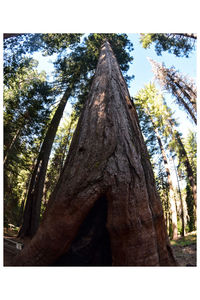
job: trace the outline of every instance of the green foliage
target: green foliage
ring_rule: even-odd
[[[155,50],[157,54],[158,55],[162,55],[163,50],[164,51],[169,51],[167,52],[172,53],[178,57],[183,57],[181,56],[189,57],[190,52],[195,49],[195,40],[194,35],[180,34],[172,34],[168,33],[162,34],[158,33],[154,34],[147,33],[149,34],[141,34],[140,37],[140,41],[145,49],[149,48],[153,42],[155,45]]]
[[[175,240],[171,241],[171,244],[177,246],[183,246],[181,247],[187,246],[193,244],[197,243],[196,242],[196,238],[197,239],[196,233],[192,234],[191,234],[177,240]]]
[[[11,77],[4,86],[4,128],[5,150],[7,150],[17,132],[20,128],[20,132],[17,143],[21,139],[20,144],[25,143],[33,144],[34,136],[41,136],[47,123],[49,114],[50,113],[49,106],[54,100],[53,96],[53,92],[50,85],[47,82],[45,73],[38,73],[35,69],[36,64],[34,60],[29,60],[29,64],[25,61],[23,68],[19,68],[15,74],[15,80]]]
[[[26,188],[26,183],[32,169],[33,161],[38,152],[39,146],[47,125],[50,111],[50,106],[54,101],[54,94],[53,90],[46,80],[46,75],[44,72],[38,73],[36,70],[37,62],[30,58],[23,57],[17,65],[11,63],[6,65],[4,69],[4,184],[4,196],[5,200],[4,205],[5,218],[9,223],[19,224],[21,217],[21,204],[24,199]]]
[[[129,52],[133,50],[133,45],[128,39],[127,34],[90,34],[84,38],[82,44],[78,45],[75,50],[68,53],[64,57],[60,55],[55,63],[56,73],[56,80],[63,90],[67,87],[72,87],[72,91],[71,96],[73,97],[72,100],[77,116],[79,116],[88,94],[95,71],[97,64],[100,52],[101,47],[106,38],[109,41],[118,61],[121,69],[128,83],[134,76],[131,77],[126,75],[129,67],[129,63],[134,59],[131,57]]]
[[[60,56],[67,54],[68,50],[73,50],[77,45],[80,41],[82,34],[20,34],[14,37],[4,40],[4,82],[6,83],[8,77],[12,77],[15,81],[15,72],[24,66],[24,58],[28,64],[28,60],[31,60],[31,56],[34,52],[38,51],[42,52],[44,56],[47,55],[52,55],[56,53]]]
[[[155,128],[157,128],[164,139],[167,141],[169,134],[166,130],[167,130],[166,124],[166,120],[170,113],[166,108],[162,94],[156,88],[153,83],[149,83],[142,89],[138,93],[134,99],[135,99],[134,103],[136,107],[138,114],[142,131],[144,135],[147,146],[151,156],[160,152],[159,147],[157,143],[157,138],[155,134]]]
[[[95,71],[99,56],[101,47],[105,39],[109,41],[119,63],[121,70],[126,73],[128,70],[129,66],[128,64],[134,59],[130,56],[129,52],[133,50],[133,47],[126,34],[90,34],[89,36],[85,37],[83,43],[77,46],[75,51],[70,52],[64,58],[60,56],[59,57],[55,64],[57,71],[60,71],[60,76],[64,81],[68,83],[73,81],[77,76],[81,79],[87,80],[93,76]],[[126,78],[129,80],[132,78]]]
[[[195,184],[197,180],[197,139],[196,132],[192,132],[190,129],[184,143],[186,151],[187,151],[188,158],[190,162],[194,176]]]
[[[153,163],[157,189],[160,195],[164,212],[165,217],[167,221],[168,227],[168,232],[170,237],[172,234],[172,225],[170,213],[169,196],[169,182],[167,176],[168,171],[164,168],[164,162],[165,158],[160,161],[160,157],[162,159],[161,150],[168,151],[167,155],[170,156],[176,155],[182,161],[187,158],[183,155],[183,148],[181,147],[180,136],[176,128],[177,124],[173,118],[172,112],[167,106],[162,96],[159,92],[155,87],[155,85],[150,83],[140,90],[137,95],[135,99],[135,104],[137,109],[139,109],[139,116],[141,127],[143,133],[146,137],[145,141],[146,141],[148,149],[152,155],[151,159],[155,163]],[[178,226],[178,230],[181,234],[182,226],[181,211],[177,212]],[[159,144],[160,151],[156,150],[155,146],[148,141],[153,140],[150,136],[154,136],[154,141]],[[172,193],[175,195],[175,189]],[[178,199],[179,194],[176,195]],[[149,122],[143,120],[149,120]]]
[[[49,55],[53,55],[54,53],[58,53],[60,56],[63,55],[63,51],[65,53],[69,50],[74,50],[76,46],[80,43],[80,39],[83,34],[70,34],[72,33],[66,34],[68,33],[63,34],[57,33],[58,34],[54,34],[48,33],[50,34],[41,34],[41,39],[42,43],[41,48],[45,56]]]
[[[128,71],[129,66],[127,65],[134,59],[130,56],[129,52],[133,50],[133,46],[131,42],[128,39],[127,35],[125,34],[91,34],[85,39],[85,43],[87,47],[90,57],[94,62],[94,70],[96,67],[97,62],[100,52],[101,46],[105,40],[108,40],[120,66],[120,69],[124,72]]]
[[[161,201],[162,203],[164,214],[165,216],[170,214],[169,196],[169,186],[166,178],[166,174],[165,169],[164,169],[162,164],[160,163],[158,164],[158,168],[157,175],[155,172],[155,177],[157,190],[160,196]]]
[[[15,37],[4,40],[4,80],[7,80],[7,75],[10,79],[10,77],[15,77],[15,74],[16,70],[19,70],[21,66],[25,66],[23,61],[27,53],[32,53],[40,48],[41,44],[41,38],[40,34],[23,34]],[[28,56],[27,58],[27,64],[28,62]],[[29,57],[31,60],[30,56]]]
[[[190,232],[196,229],[195,227],[195,223],[194,206],[194,199],[192,195],[192,191],[189,183],[188,181],[186,188],[186,199],[188,214],[188,222],[187,220],[188,231]]]

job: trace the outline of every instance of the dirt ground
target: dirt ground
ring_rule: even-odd
[[[196,244],[191,244],[193,245],[185,246],[173,246],[174,254],[180,266],[197,266],[196,261]]]
[[[178,240],[174,241],[171,241],[171,245],[173,249],[174,254],[180,266],[197,266],[197,253],[196,236],[196,232],[193,232],[188,234],[184,237],[180,237]]]
[[[173,249],[174,254],[179,264],[179,266],[183,266],[192,267],[197,266],[196,257],[197,248],[196,247],[196,232],[191,232],[193,233],[188,234],[184,237],[180,237],[179,239],[175,241],[171,241],[171,245]],[[6,248],[6,243],[4,243],[4,266],[10,266],[11,264],[12,258],[16,255],[18,250],[13,250],[12,252],[8,251],[7,246]],[[15,241],[22,242],[16,236],[16,232],[11,231],[13,230],[6,230],[8,229],[4,230],[4,237],[11,239]]]

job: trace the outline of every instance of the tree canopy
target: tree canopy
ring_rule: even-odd
[[[149,33],[145,34],[141,34],[140,41],[145,49],[149,48],[153,42],[155,45],[155,50],[157,54],[158,55],[162,55],[162,51],[167,51],[177,56],[177,57],[186,56],[184,57],[189,57],[190,52],[195,49],[197,35],[192,33],[166,33],[162,34],[158,33],[154,33],[152,34]]]
[[[150,59],[157,82],[143,82],[143,88],[133,93],[134,79],[138,74],[134,67],[134,45],[129,35],[113,33],[67,34],[52,33],[42,34],[4,34],[4,196],[5,226],[14,225],[21,239],[32,238],[36,235],[41,220],[45,219],[54,200],[64,188],[63,181],[65,177],[72,180],[69,174],[73,174],[74,199],[82,187],[95,185],[98,196],[97,203],[88,218],[89,223],[93,218],[97,220],[92,230],[97,231],[97,224],[105,231],[105,210],[109,209],[106,204],[111,194],[114,200],[119,198],[116,193],[107,190],[109,184],[105,185],[105,178],[110,182],[110,176],[105,177],[105,169],[110,174],[115,169],[116,173],[111,182],[121,194],[119,187],[124,177],[117,178],[126,167],[130,177],[129,188],[134,190],[139,199],[139,191],[134,189],[141,184],[137,178],[144,176],[147,184],[146,191],[152,201],[152,215],[162,211],[155,188],[157,188],[162,204],[168,236],[173,239],[196,229],[196,144],[195,129],[183,137],[181,127],[174,116],[174,112],[167,99],[175,100],[176,112],[181,108],[183,112],[190,116],[194,127],[197,119],[196,108],[197,89],[194,80],[181,74],[175,67],[169,67]],[[165,50],[176,56],[189,58],[195,50],[196,34],[156,34],[140,34],[141,45],[147,49],[154,42],[157,55],[161,56]],[[35,58],[36,52],[53,59],[53,73],[38,70],[38,62]],[[88,225],[83,225],[83,235],[72,246],[70,253],[74,255],[74,248],[84,241]],[[93,144],[89,145],[86,141],[79,144],[79,135],[85,137],[85,131]],[[72,112],[66,114],[66,105],[71,104]],[[162,249],[165,238],[161,241],[154,240]],[[137,204],[136,215],[139,210],[142,216],[141,206]],[[116,161],[116,170],[113,164],[109,165],[111,160]],[[110,226],[110,234],[114,237],[114,230]],[[94,104],[91,110],[88,98]],[[90,245],[93,250],[93,240],[91,236]],[[123,188],[124,195],[128,195],[127,189]],[[113,102],[113,98],[125,101]],[[93,95],[101,100],[95,102]],[[171,260],[167,253],[164,259]],[[155,84],[159,82],[162,90]],[[101,116],[105,116],[105,125]],[[109,240],[104,235],[105,243]],[[84,150],[87,144],[89,151]],[[107,255],[105,259],[111,263]],[[102,44],[105,49],[102,53]],[[114,129],[109,131],[111,125]],[[121,131],[125,130],[122,137]],[[110,132],[111,139],[107,136]],[[142,239],[138,234],[137,239]],[[133,68],[129,68],[133,62]]]

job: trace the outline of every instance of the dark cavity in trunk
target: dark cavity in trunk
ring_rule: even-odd
[[[107,217],[107,200],[105,196],[101,196],[95,203],[93,207],[89,213],[80,227],[77,235],[66,254],[62,255],[54,264],[54,266],[112,266],[112,257],[110,245],[110,240],[108,231],[106,227]]]

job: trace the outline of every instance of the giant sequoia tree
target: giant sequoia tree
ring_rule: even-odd
[[[96,71],[88,98],[85,104],[78,123],[62,173],[48,204],[45,214],[37,232],[27,247],[26,246],[12,264],[17,265],[104,265],[147,266],[176,265],[166,232],[161,202],[156,191],[152,168],[148,158],[148,153],[140,129],[135,109],[131,103],[129,93],[118,64],[109,43],[106,41],[102,46]]]
[[[86,39],[86,46],[78,46],[75,51],[64,57],[64,59],[59,57],[56,63],[58,76],[63,86],[67,86],[64,94],[60,102],[52,119],[44,139],[33,171],[28,193],[24,214],[23,223],[19,233],[19,237],[33,237],[37,230],[40,220],[41,202],[43,194],[44,185],[47,167],[54,139],[67,102],[70,96],[74,95],[77,91],[82,89],[83,81],[86,86],[90,86],[91,78],[97,62],[97,56],[99,52],[99,43],[101,42],[105,35],[92,34]],[[123,70],[127,70],[128,66],[128,62],[132,59],[126,51],[126,47],[131,48],[131,44],[125,34],[108,34],[106,36],[110,39],[119,58],[120,64],[123,68]],[[43,38],[48,46],[50,43],[50,53],[55,51],[56,40],[59,48],[63,49],[63,34],[60,38],[52,36],[52,46],[50,40],[51,35],[47,35],[46,40]],[[77,42],[76,38],[71,40],[71,34],[68,42],[73,48],[73,43]],[[64,39],[65,43],[66,45],[66,39]]]

